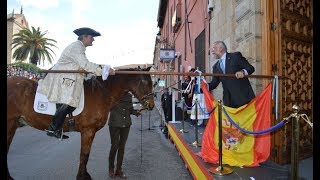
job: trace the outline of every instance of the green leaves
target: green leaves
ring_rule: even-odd
[[[20,62],[16,62],[16,63],[9,64],[13,67],[18,68],[18,67],[21,68],[26,71],[31,72],[38,72],[36,71],[40,70],[40,68],[33,64]]]
[[[26,60],[29,56],[29,62],[36,65],[41,63],[41,59],[43,64],[46,59],[51,65],[53,57],[51,53],[55,54],[53,50],[51,48],[56,46],[55,44],[57,41],[53,39],[47,38],[45,36],[47,33],[47,31],[43,32],[41,32],[39,26],[37,29],[32,26],[31,29],[27,28],[25,28],[21,30],[17,33],[13,35],[12,49],[15,49],[13,54],[13,58],[19,61],[21,61]]]

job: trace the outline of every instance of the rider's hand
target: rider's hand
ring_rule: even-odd
[[[110,68],[109,71],[109,75],[115,75],[115,70],[112,68]]]

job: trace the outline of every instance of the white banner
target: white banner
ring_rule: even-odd
[[[192,108],[191,110],[191,114],[190,118],[193,120],[197,119],[196,118],[196,106],[193,104],[195,104],[197,98],[198,102],[198,105],[197,103],[198,108],[198,112],[197,116],[198,120],[203,119],[209,119],[209,116],[207,108],[205,103],[204,94],[194,94],[193,97],[192,105],[194,105]]]

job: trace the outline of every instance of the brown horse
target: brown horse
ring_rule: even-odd
[[[101,76],[96,78],[96,80],[89,80],[84,82],[84,93],[85,101],[83,111],[78,115],[74,117],[75,123],[75,131],[81,132],[81,141],[80,162],[77,175],[77,179],[91,179],[91,177],[87,171],[87,163],[89,158],[91,146],[97,131],[104,127],[106,123],[110,109],[115,105],[126,92],[131,91],[144,107],[151,111],[154,106],[154,102],[152,90],[152,83],[150,75],[124,75],[118,74],[108,77],[107,81],[102,80]],[[36,91],[38,84],[36,81],[21,77],[8,77],[7,80],[7,154],[16,130],[19,126],[18,120],[22,118],[30,126],[40,130],[44,130],[47,129],[52,120],[52,116],[38,113],[34,111],[33,106]],[[63,126],[63,129],[66,133],[70,130],[66,122]],[[12,179],[12,178],[7,167],[7,179]],[[149,71],[150,68],[148,68],[143,71]],[[138,69],[127,69],[131,71]]]

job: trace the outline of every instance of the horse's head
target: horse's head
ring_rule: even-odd
[[[154,106],[154,96],[151,77],[149,74],[129,74],[128,76],[128,80],[127,82],[129,86],[129,91],[131,91],[145,109],[152,110]],[[122,70],[120,71],[148,71],[150,70],[150,66],[149,68],[143,69],[137,68]]]

